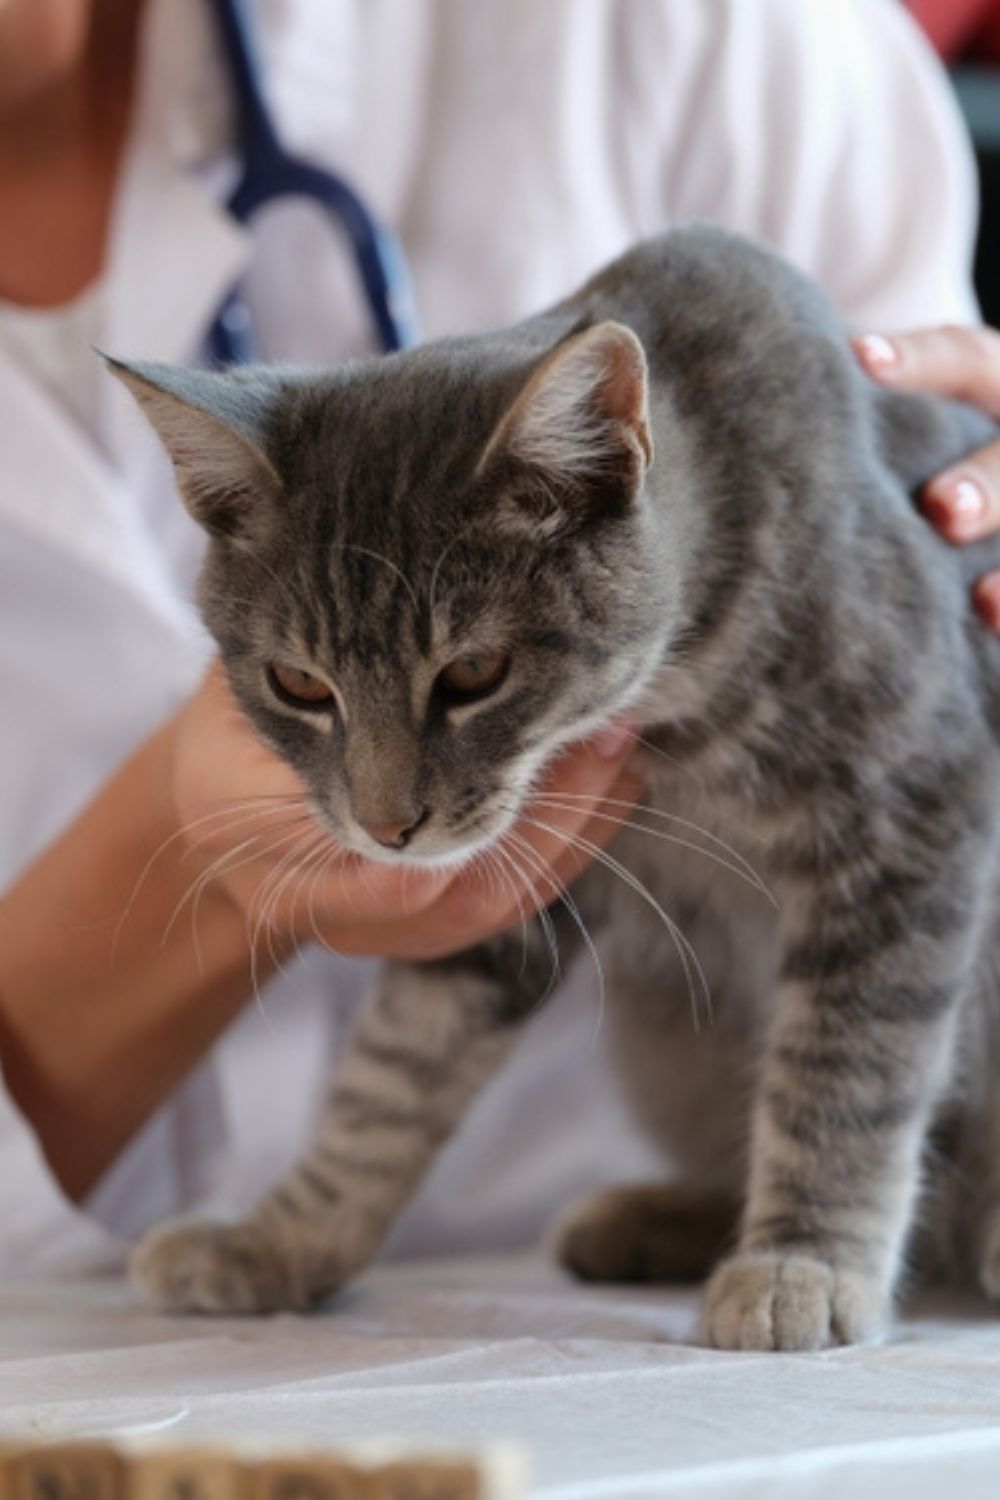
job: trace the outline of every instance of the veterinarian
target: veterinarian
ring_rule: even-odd
[[[272,951],[262,943],[253,973],[246,925],[254,894],[282,851],[199,888],[213,861],[243,839],[247,825],[214,816],[287,788],[287,774],[248,734],[214,670],[190,601],[201,541],[173,494],[164,457],[90,350],[195,362],[221,299],[242,275],[267,358],[333,362],[368,349],[371,329],[343,248],[307,211],[277,212],[249,232],[221,207],[234,175],[230,103],[205,5],[191,0],[0,0],[0,703],[0,1065],[0,1176],[4,1184],[0,1258],[18,1263],[101,1255],[154,1220],[200,1200],[244,1204],[293,1160],[369,970],[316,949],[296,957],[296,913],[279,909]],[[424,0],[260,0],[257,10],[271,105],[290,145],[343,173],[405,244],[426,335],[481,329],[538,309],[637,238],[690,218],[711,218],[766,240],[818,277],[859,327],[975,319],[967,273],[975,209],[971,161],[943,79],[895,0],[642,0],[464,3]],[[653,1169],[622,1124],[594,1037],[594,1001],[578,990],[555,1001],[437,1167],[399,1228],[395,1244],[414,1249],[524,1243],[563,1201],[600,1180]],[[317,899],[325,939],[344,953],[427,955],[464,947],[517,914],[465,879],[401,879],[383,868],[359,882],[331,881]],[[580,820],[592,836],[610,825],[587,821],[601,795],[632,796],[627,724],[573,754],[554,773],[560,786],[588,794]],[[574,873],[558,840],[532,842],[561,878]]]
[[[920,330],[890,337],[877,333],[858,336],[853,342],[860,361],[873,378],[898,389],[928,392],[976,405],[1000,423],[1000,333],[990,328],[945,327]],[[948,540],[955,544],[970,544],[1000,531],[1000,441],[996,441],[935,478],[924,488],[923,510]],[[973,589],[973,603],[986,624],[1000,635],[1000,570],[983,575]]]

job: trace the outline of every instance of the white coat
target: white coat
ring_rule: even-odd
[[[636,238],[692,218],[714,219],[770,242],[815,275],[858,324],[885,327],[976,316],[967,280],[973,215],[971,161],[943,78],[895,0],[332,0],[260,0],[271,99],[290,141],[341,169],[406,242],[426,333],[486,327],[524,315],[561,294]],[[187,599],[201,541],[171,492],[167,466],[123,393],[94,365],[95,418],[86,429],[6,347],[0,307],[0,888],[4,887],[196,683],[208,650]],[[192,361],[224,291],[247,269],[260,335],[269,356],[332,361],[367,346],[367,317],[335,239],[300,211],[277,217],[251,236],[228,218],[217,200],[229,174],[227,93],[201,0],[150,0],[144,27],[140,97],[114,218],[98,344],[126,356]],[[263,994],[109,1173],[81,1213],[64,1203],[12,1102],[0,1094],[0,1259],[62,1258],[200,1199],[246,1201],[294,1156],[365,970],[316,952]],[[627,1134],[595,1040],[595,1003],[582,978],[538,1023],[505,1075],[490,1088],[408,1212],[396,1242],[413,1247],[515,1243],[534,1234],[556,1206],[588,1183],[640,1173],[645,1149]]]

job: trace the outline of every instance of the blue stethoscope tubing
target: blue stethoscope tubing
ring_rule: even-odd
[[[227,203],[227,211],[244,224],[263,206],[281,198],[300,197],[317,204],[347,236],[381,350],[390,352],[410,347],[420,340],[407,265],[398,239],[384,226],[378,223],[356,192],[339,176],[288,152],[282,144],[265,100],[259,56],[246,0],[211,0],[235,104],[237,147],[241,165],[240,178]],[[225,300],[208,335],[208,347],[215,362],[224,365],[249,362],[257,357],[251,319],[238,287]]]

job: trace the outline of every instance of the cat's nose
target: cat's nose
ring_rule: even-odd
[[[361,821],[361,825],[369,836],[382,846],[391,849],[402,849],[408,844],[415,833],[427,820],[430,815],[430,807],[424,806],[416,815],[408,819],[391,822],[369,822]]]

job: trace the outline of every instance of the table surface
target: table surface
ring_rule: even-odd
[[[371,1271],[321,1314],[260,1319],[181,1319],[156,1316],[140,1306],[120,1277],[0,1282],[0,1436],[169,1436],[181,1442],[248,1436],[314,1445],[393,1439],[458,1446],[513,1441],[527,1449],[536,1500],[636,1500],[640,1497],[825,1497],[983,1500],[1000,1498],[1000,1319],[978,1302],[923,1299],[882,1345],[801,1356],[733,1355],[693,1346],[697,1293],[670,1289],[597,1288],[573,1284],[539,1256],[394,1263]]]

